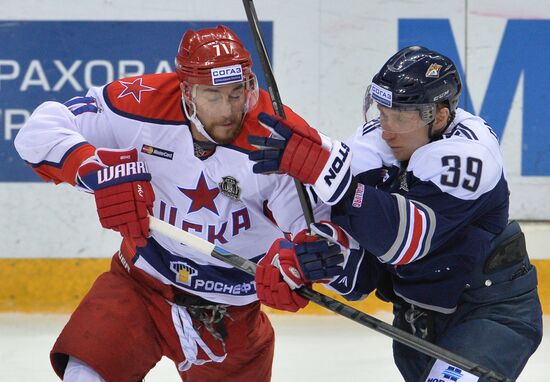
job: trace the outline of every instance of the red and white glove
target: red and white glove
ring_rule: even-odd
[[[109,149],[97,149],[95,155],[82,162],[77,172],[76,183],[78,189],[94,194],[100,222],[104,228],[111,229],[120,233],[123,237],[132,239],[138,247],[147,245],[147,238],[149,234],[149,222],[148,215],[153,213],[153,204],[155,197],[150,181],[151,177],[144,162],[137,161],[138,156],[136,148],[123,150]]]
[[[307,305],[308,301],[299,296],[294,290],[312,282],[331,282],[344,273],[344,266],[347,262],[350,251],[350,245],[356,246],[356,242],[342,229],[338,226],[329,222],[312,223],[312,235],[306,230],[300,231],[292,242],[282,239],[276,240],[268,251],[265,257],[260,260],[256,272],[256,286],[258,298],[264,305],[283,310],[294,312]]]
[[[309,282],[303,275],[298,264],[293,243],[284,239],[278,239],[272,245],[264,257],[258,263],[255,276],[257,294],[260,302],[267,306],[278,309],[293,312],[305,307],[309,301],[298,295],[294,290]]]
[[[348,189],[352,179],[350,166],[352,155],[348,146],[338,140],[332,140],[311,127],[292,126],[289,121],[261,112],[258,117],[260,123],[274,134],[269,138],[254,136],[250,136],[248,140],[254,146],[258,147],[258,151],[254,151],[249,154],[249,160],[257,162],[253,167],[253,172],[267,174],[277,172],[287,173],[305,184],[311,184],[322,201],[330,205],[334,205],[341,199]]]

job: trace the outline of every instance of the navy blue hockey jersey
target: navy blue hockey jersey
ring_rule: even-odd
[[[442,138],[417,149],[403,170],[382,137],[382,132],[374,121],[359,128],[349,144],[353,153],[352,171],[358,183],[340,207],[333,210],[333,220],[349,232],[371,256],[366,256],[359,275],[364,279],[356,285],[364,295],[375,289],[385,273],[390,273],[394,294],[417,306],[452,314],[462,292],[468,283],[471,271],[483,262],[488,254],[491,240],[505,228],[508,220],[509,193],[498,140],[491,128],[480,118],[458,108],[453,121],[444,133]]]

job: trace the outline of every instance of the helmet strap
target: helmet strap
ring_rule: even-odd
[[[189,103],[193,110],[192,114],[189,113],[188,106],[185,98],[182,94],[182,102],[184,111],[186,116],[193,124],[198,131],[202,135],[206,138],[211,142],[215,144],[218,144],[206,131],[203,124],[199,119],[196,112],[196,106],[194,102],[190,101]]]

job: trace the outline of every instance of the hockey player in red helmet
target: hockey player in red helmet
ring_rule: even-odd
[[[244,47],[240,39],[228,28],[220,25],[216,28],[208,29],[198,32],[190,30],[186,32],[181,41],[178,53],[175,60],[176,70],[182,92],[183,105],[186,116],[193,124],[197,131],[194,138],[204,139],[217,144],[227,144],[232,142],[242,129],[242,121],[246,112],[254,107],[258,99],[259,91],[256,77],[251,69],[252,63],[250,54]],[[216,116],[212,116],[211,109],[215,109]]]
[[[292,178],[281,175],[270,177],[254,174],[247,153],[254,149],[247,141],[248,134],[268,136],[269,132],[258,123],[257,116],[262,111],[273,112],[268,93],[258,88],[249,53],[235,34],[225,26],[185,32],[176,57],[176,73],[151,74],[118,80],[101,87],[91,88],[86,96],[76,97],[64,103],[46,102],[38,107],[18,134],[15,144],[19,153],[44,180],[69,183],[94,195],[101,225],[120,233],[123,239],[120,249],[113,258],[110,270],[99,277],[73,314],[54,345],[50,357],[55,371],[64,381],[97,382],[101,381],[134,382],[142,380],[163,356],[171,358],[184,381],[270,381],[274,348],[274,333],[268,318],[260,309],[254,278],[215,259],[211,259],[155,232],[149,232],[149,214],[210,241],[252,261],[262,258],[272,242],[281,239],[286,231],[295,234],[306,227]],[[287,118],[300,127],[308,125],[295,113],[286,107]],[[315,207],[316,218],[328,217],[328,210],[321,205]],[[302,298],[288,301],[295,311],[308,302]]]

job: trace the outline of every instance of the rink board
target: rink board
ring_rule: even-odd
[[[540,69],[540,64],[550,61],[550,49],[541,49],[550,39],[550,4],[539,0],[492,0],[435,2],[431,0],[376,2],[349,0],[345,3],[319,0],[305,0],[280,6],[279,2],[257,1],[257,11],[282,99],[311,124],[331,136],[346,140],[363,122],[362,103],[364,92],[372,76],[396,49],[413,44],[421,44],[448,54],[456,63],[465,83],[460,106],[485,118],[499,135],[511,191],[510,218],[542,222],[527,232],[529,253],[539,270],[539,284],[545,312],[549,314],[550,262],[546,241],[550,234],[550,111],[547,105],[550,76]],[[262,85],[263,78],[241,1],[213,0],[157,1],[154,6],[144,1],[113,1],[89,0],[84,8],[68,1],[3,0],[0,32],[3,42],[0,60],[0,205],[6,216],[0,220],[0,311],[66,312],[73,309],[99,273],[106,270],[120,239],[116,233],[101,229],[92,198],[65,186],[45,184],[21,161],[13,146],[15,136],[34,108],[44,100],[63,101],[84,93],[88,87],[130,75],[173,70],[173,57],[182,32],[187,29],[227,24],[237,31],[254,57],[254,69]],[[389,308],[373,298],[359,304],[360,308],[369,311]],[[310,306],[304,312],[320,313],[322,309]]]
[[[64,313],[71,312],[89,289],[98,275],[109,269],[110,259],[99,258],[95,259],[0,259],[0,312],[47,312]],[[544,312],[550,315],[550,260],[532,260],[533,264],[537,267],[539,279],[539,292]],[[349,304],[362,311],[369,313],[373,313],[380,310],[390,310],[390,305],[379,300],[375,296],[370,296],[365,300]],[[326,310],[314,304],[310,304],[300,312],[306,314],[331,314]],[[319,291],[343,301],[340,297],[322,287],[315,287]],[[280,312],[268,308],[267,310],[274,313]]]

